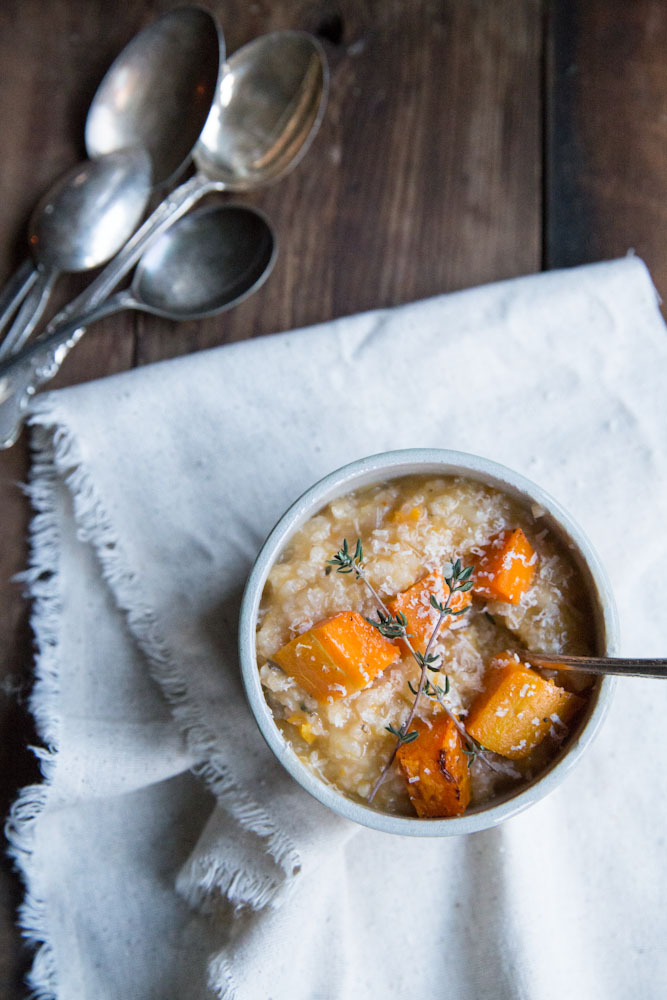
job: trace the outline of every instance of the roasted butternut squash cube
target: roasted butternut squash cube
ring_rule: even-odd
[[[310,695],[320,702],[332,702],[369,686],[376,676],[400,657],[398,646],[386,639],[357,612],[345,611],[321,622],[308,631],[292,640],[275,653],[272,659]]]
[[[492,539],[477,562],[474,574],[473,591],[476,595],[513,604],[518,604],[531,583],[537,564],[537,555],[522,530],[518,528],[512,531],[503,531]]]
[[[464,751],[462,738],[457,727],[450,717],[444,714],[428,720],[415,720],[412,728],[419,733],[417,739],[402,745],[397,752],[396,758],[414,807],[419,817],[445,817],[462,815],[469,804],[471,793],[471,785],[467,757]]]
[[[583,699],[543,678],[511,652],[505,652],[495,659],[489,667],[485,688],[472,703],[466,721],[466,731],[485,747],[509,759],[520,759],[528,756],[550,731],[553,724],[566,724],[584,704]]]
[[[430,605],[430,596],[434,595],[443,606],[449,594],[449,589],[442,573],[437,570],[430,573],[406,590],[387,601],[387,605],[392,614],[403,613],[407,622],[407,630],[412,645],[417,651],[424,652],[440,613]],[[470,592],[457,591],[452,597],[450,606],[453,611],[460,611],[471,604]],[[456,616],[447,616],[443,621],[441,629],[449,628],[456,620]]]

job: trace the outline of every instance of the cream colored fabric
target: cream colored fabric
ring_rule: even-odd
[[[557,497],[586,529],[609,571],[618,601],[624,653],[665,655],[667,464],[667,341],[651,281],[640,260],[625,260],[513,281],[198,354],[37,398],[33,409],[33,556],[26,582],[36,600],[37,678],[33,706],[45,744],[45,784],[23,792],[8,829],[29,886],[23,926],[41,945],[32,975],[41,996],[61,1000],[234,997],[238,1000],[347,1000],[375,996],[488,1000],[661,997],[667,980],[664,847],[667,684],[624,680],[602,734],[583,762],[553,796],[495,830],[456,840],[408,840],[356,829],[326,811],[288,779],[262,742],[242,696],[236,654],[236,622],[244,580],[263,539],[289,502],[319,477],[348,461],[392,447],[447,447],[481,454],[524,472]]]

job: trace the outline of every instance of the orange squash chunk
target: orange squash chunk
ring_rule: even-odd
[[[357,612],[347,611],[326,619],[282,647],[272,658],[288,675],[292,676],[305,691],[320,702],[332,702],[369,686],[376,676],[400,657],[400,652],[396,645],[386,639]]]
[[[513,604],[518,604],[531,582],[536,568],[537,556],[522,530],[518,528],[512,531],[503,531],[492,539],[477,562],[475,570],[473,591],[476,595]]]
[[[549,732],[554,723],[567,723],[584,704],[583,699],[543,678],[510,652],[505,652],[495,659],[488,674],[486,687],[472,703],[466,721],[466,731],[485,747],[507,758],[520,759],[528,756]]]
[[[412,646],[420,652],[424,652],[439,616],[439,612],[430,605],[430,595],[434,595],[440,603],[444,604],[449,594],[449,589],[442,573],[437,570],[430,573],[405,591],[387,601],[387,605],[392,614],[403,613],[407,622],[407,630]],[[453,611],[458,611],[470,605],[471,601],[471,593],[459,591],[452,596],[450,607]],[[449,628],[457,619],[453,616],[447,616],[443,621],[441,629]]]
[[[454,722],[444,714],[430,720],[430,724],[417,719],[412,726],[419,734],[417,739],[400,747],[396,756],[401,771],[412,803],[419,817],[445,817],[462,815],[469,804],[471,793],[471,785],[467,758],[464,752],[462,738]]]

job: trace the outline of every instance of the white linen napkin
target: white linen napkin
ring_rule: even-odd
[[[529,277],[214,350],[38,397],[33,408],[34,464],[30,490],[36,510],[27,583],[34,600],[38,674],[32,703],[44,744],[44,784],[23,791],[7,827],[27,884],[23,931],[40,945],[31,979],[39,997],[69,1000],[219,996],[239,1000],[341,1000],[382,995],[484,1000],[660,996],[667,980],[664,844],[667,803],[665,772],[667,687],[656,681],[623,680],[602,735],[561,789],[500,828],[465,838],[414,840],[359,830],[325,810],[288,778],[263,744],[242,696],[236,655],[236,619],[244,581],[262,540],[289,502],[324,473],[364,455],[401,447],[447,447],[481,454],[526,473],[562,501],[591,537],[610,573],[621,616],[623,653],[647,656],[665,655],[667,423],[664,401],[667,342],[651,280],[639,259],[631,259]]]

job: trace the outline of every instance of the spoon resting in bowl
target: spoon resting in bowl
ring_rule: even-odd
[[[525,654],[525,659],[533,665],[561,671],[579,671],[591,674],[662,678],[667,679],[667,659],[637,659],[627,658],[584,656],[573,656],[546,654],[532,651]]]

